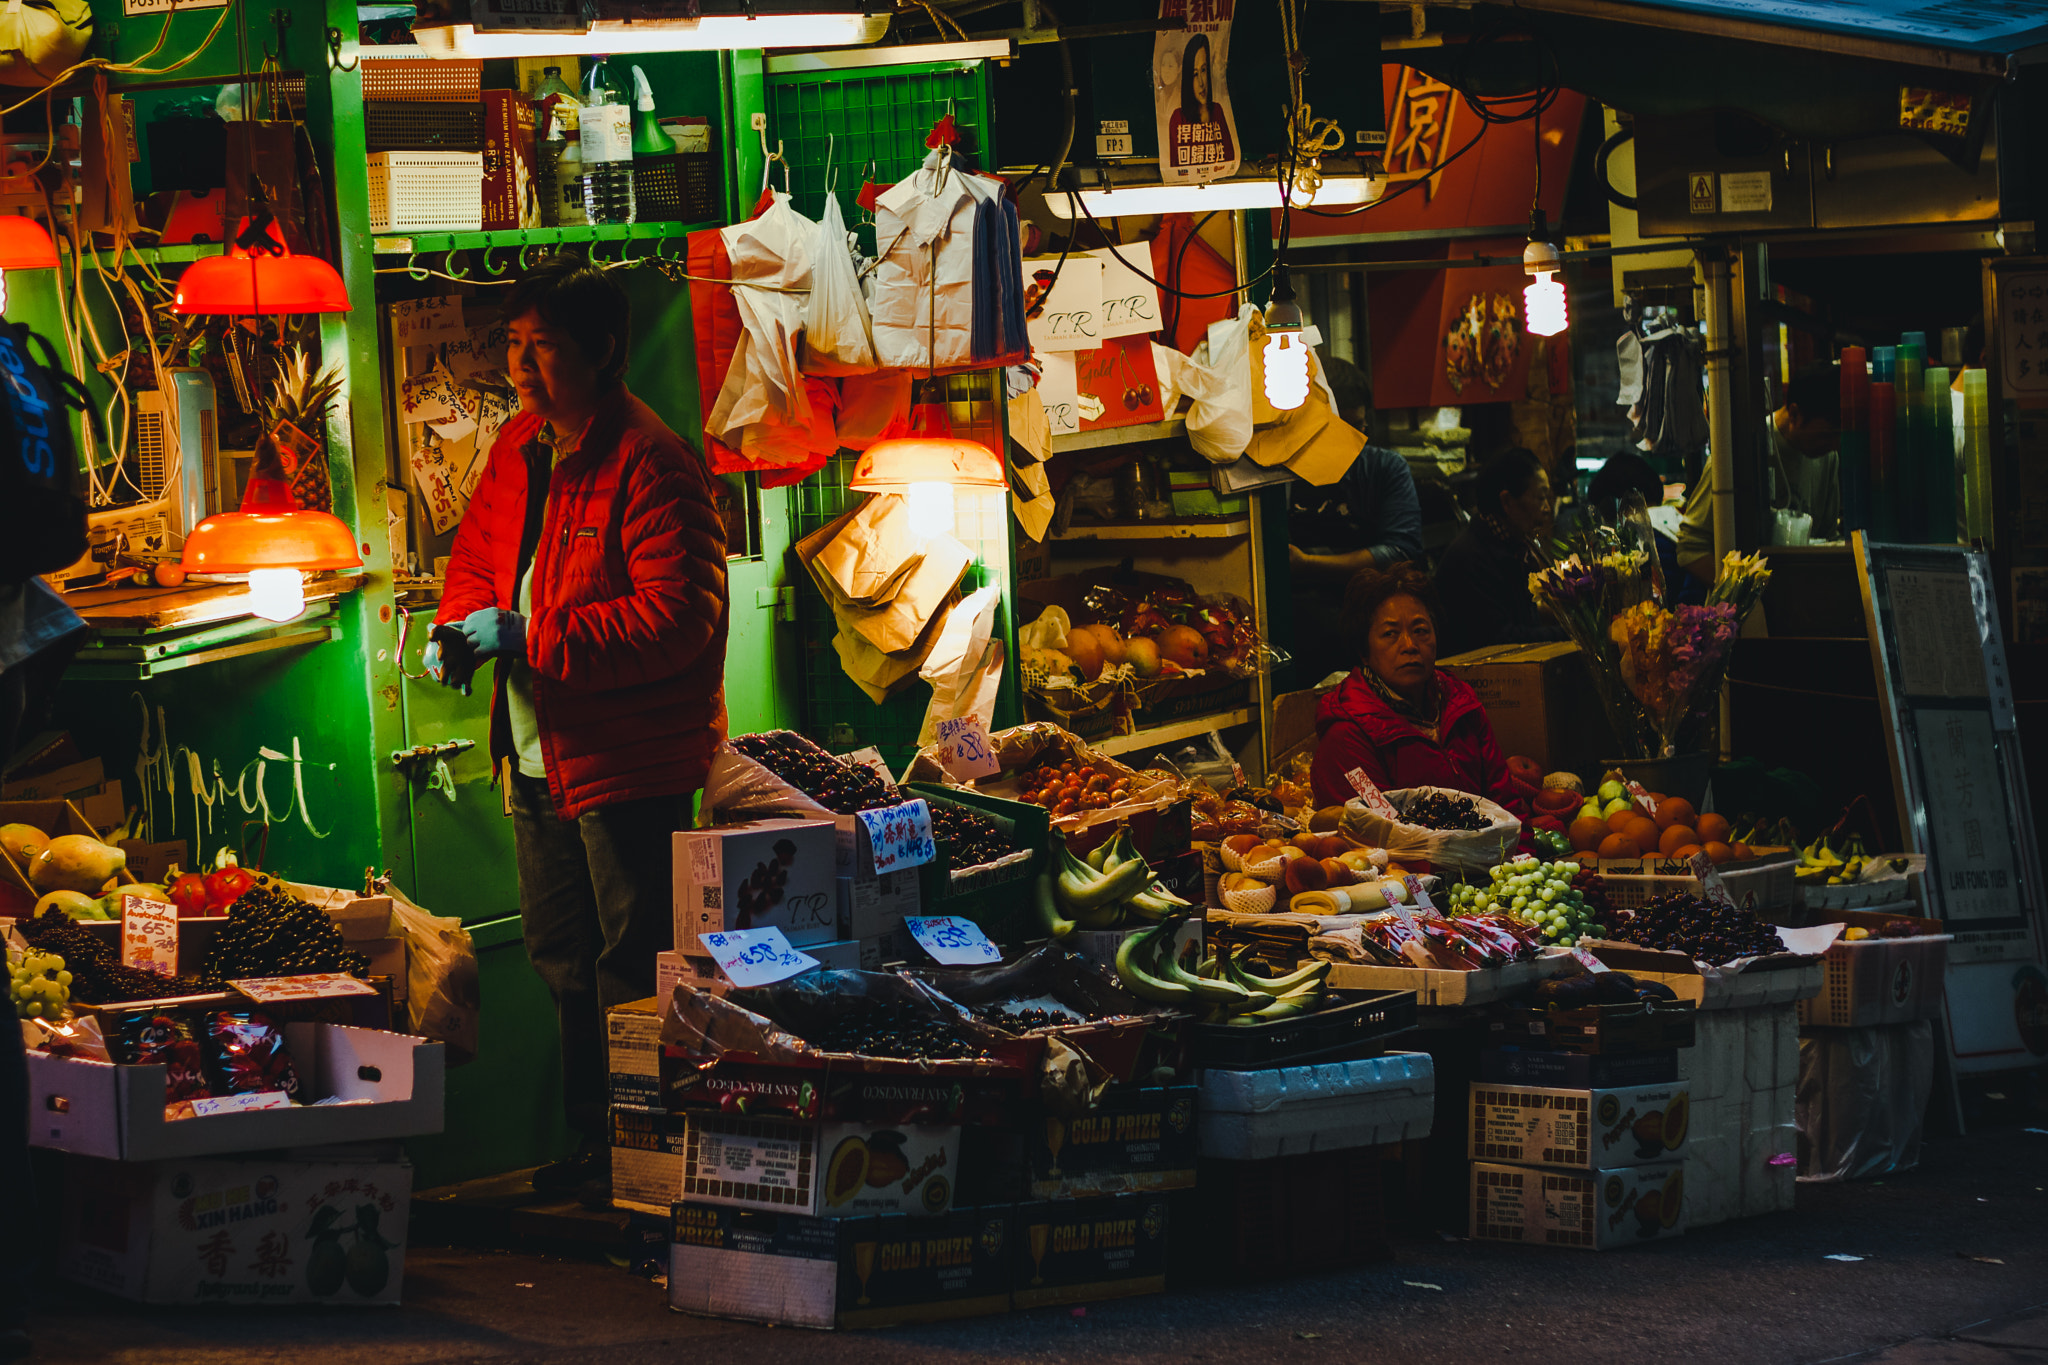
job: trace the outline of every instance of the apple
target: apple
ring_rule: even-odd
[[[1541,766],[1534,760],[1525,756],[1516,755],[1508,757],[1507,766],[1510,774],[1532,788],[1540,787],[1542,776]]]
[[[1139,678],[1152,678],[1158,676],[1162,662],[1156,641],[1146,637],[1138,636],[1127,638],[1125,646],[1125,660]]]

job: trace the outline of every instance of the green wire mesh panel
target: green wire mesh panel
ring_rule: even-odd
[[[929,152],[924,142],[933,125],[950,112],[961,135],[955,155],[972,169],[988,169],[994,166],[987,72],[982,62],[927,64],[881,69],[869,74],[818,72],[771,74],[767,82],[770,145],[780,140],[789,166],[789,187],[797,211],[814,220],[822,211],[829,159],[832,185],[847,225],[861,233],[864,250],[874,251],[873,232],[855,202],[866,176],[885,186],[909,177]]]
[[[915,753],[922,723],[932,698],[932,685],[914,677],[904,689],[878,705],[846,675],[832,641],[839,630],[833,612],[808,573],[794,572],[803,645],[803,732],[832,751],[845,752],[872,744],[899,774]],[[1011,599],[1015,578],[1010,551],[1008,496],[997,489],[958,494],[955,535],[975,556],[958,589],[961,596],[993,584],[1003,592],[992,627],[993,639],[1012,639]],[[981,372],[943,378],[948,410],[955,432],[1000,445],[1004,438],[999,406],[1002,378],[999,372]],[[847,489],[857,455],[843,450],[823,470],[796,486],[796,537],[808,536],[860,502],[865,495]],[[995,710],[996,728],[1018,723],[1019,711],[1014,658],[1006,658]]]

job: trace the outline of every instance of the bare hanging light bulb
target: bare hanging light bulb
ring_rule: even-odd
[[[1549,337],[1564,332],[1569,324],[1567,298],[1564,285],[1554,277],[1562,268],[1561,256],[1554,244],[1547,240],[1544,216],[1539,208],[1532,216],[1532,235],[1524,250],[1523,264],[1525,271],[1533,277],[1524,291],[1526,329],[1533,335]]]
[[[1264,397],[1271,406],[1283,412],[1299,408],[1306,401],[1309,385],[1309,359],[1301,310],[1296,303],[1286,266],[1276,264],[1274,289],[1264,317],[1267,336],[1262,355]]]

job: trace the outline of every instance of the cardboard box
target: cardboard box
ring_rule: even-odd
[[[1066,1199],[1194,1187],[1197,1154],[1196,1121],[1199,1086],[1115,1088],[1105,1091],[1097,1108],[1086,1115],[1068,1118],[1049,1115],[1027,1128],[1028,1158],[1032,1173],[1031,1193],[1035,1199]]]
[[[393,898],[385,895],[363,895],[354,890],[293,883],[286,883],[291,893],[321,910],[341,929],[344,939],[354,944],[393,936],[396,929]]]
[[[1806,1000],[1820,994],[1824,978],[1822,960],[1788,953],[1753,960],[1741,972],[1715,970],[1703,975],[1697,962],[1682,952],[1667,952],[1619,942],[1587,940],[1581,943],[1606,965],[1641,980],[1656,980],[1671,988],[1681,1001],[1688,1001],[1701,1010],[1741,1009]]]
[[[166,1068],[161,1065],[120,1065],[29,1053],[30,1144],[110,1160],[144,1161],[399,1138],[441,1132],[444,1119],[444,1044],[409,1036],[335,1024],[286,1023],[287,1044],[301,1082],[301,1099],[363,1100],[368,1103],[312,1104],[166,1120]]]
[[[891,1216],[830,1219],[684,1203],[674,1209],[669,1285],[670,1306],[681,1311],[781,1325],[829,1329],[875,1327],[985,1315],[1008,1311],[1014,1250],[1013,1208],[1007,1204],[960,1209],[942,1217]]]
[[[611,1112],[612,1206],[664,1216],[683,1198],[687,1120],[682,1117],[614,1106]]]
[[[1534,1086],[1580,1089],[1623,1087],[1672,1083],[1680,1079],[1678,1048],[1614,1054],[1588,1054],[1564,1051],[1528,1050],[1510,1047],[1485,1049],[1481,1054],[1480,1079],[1495,1085]]]
[[[610,1078],[609,1101],[612,1107],[655,1113],[664,1111],[660,1040],[661,1020],[668,996],[660,995],[612,1007],[606,1013],[607,1055]]]
[[[349,945],[350,950],[364,954],[369,960],[368,975],[387,977],[392,981],[394,999],[405,999],[408,974],[407,940],[401,938],[387,937],[357,941]],[[184,959],[184,947],[181,933],[181,964]]]
[[[837,938],[853,940],[883,938],[899,930],[904,917],[920,915],[920,878],[916,868],[877,875],[841,875],[835,879],[840,919]]]
[[[531,100],[524,92],[513,90],[487,90],[480,93],[484,107],[484,138],[482,202],[482,226],[485,231],[518,229],[540,226],[539,206],[534,179],[535,153],[535,116]]]
[[[1546,770],[1588,771],[1600,758],[1620,752],[1576,644],[1566,642],[1492,645],[1438,661],[1438,666],[1472,686],[1482,703],[1504,754],[1534,758]]]
[[[1555,1049],[1578,1054],[1611,1056],[1690,1048],[1693,1044],[1699,1011],[1680,989],[1681,1002],[1641,1002],[1580,1006],[1567,1009],[1506,1008],[1487,1021],[1489,1035],[1496,1043]]]
[[[949,1208],[957,1179],[961,1129],[956,1125],[879,1125],[856,1122],[794,1122],[693,1114],[685,1145],[684,1198],[693,1203],[800,1213],[829,1218],[886,1213],[942,1214]]]
[[[1538,981],[1563,972],[1570,957],[1543,958],[1470,972],[1343,963],[1334,964],[1324,983],[1332,990],[1404,990],[1416,992],[1418,1007],[1468,1007],[1520,995]]]
[[[63,834],[74,834],[97,838],[97,833],[75,802],[51,800],[47,801],[0,801],[0,824],[21,823],[31,825],[53,838]],[[17,865],[10,855],[0,854],[0,915],[11,917],[30,913],[38,897],[29,880],[30,870],[26,865]]]
[[[127,855],[126,869],[141,884],[164,884],[170,868],[174,866],[189,870],[190,864],[187,840],[175,840],[159,843],[131,839],[120,841],[117,846]]]
[[[1690,1120],[1690,1096],[1684,1085],[1676,1083],[1607,1089],[1575,1089],[1497,1085],[1483,1081],[1470,1083],[1471,1120],[1467,1156],[1480,1160],[1599,1170],[1682,1159]]]
[[[779,927],[794,947],[840,939],[835,878],[835,824],[826,820],[773,819],[703,830],[678,831],[673,837],[675,949],[704,956],[700,934],[745,928]]]
[[[815,1069],[722,1061],[710,1068],[685,1067],[663,1081],[669,1112],[784,1119],[859,1121],[874,1127],[899,1129],[909,1124],[1009,1125],[1022,1079],[968,1080],[937,1072],[921,1075],[896,1072],[871,1073],[820,1066]]]
[[[224,1160],[172,1160],[138,1165],[71,1157],[66,1164],[57,1252],[57,1271],[68,1280],[133,1300],[157,1304],[246,1304],[397,1305],[403,1283],[412,1171],[402,1159],[298,1161],[260,1156]]]
[[[1472,1167],[1470,1235],[1476,1240],[1516,1242],[1585,1249],[1609,1249],[1681,1235],[1687,1227],[1686,1161],[1676,1161],[1618,1169],[1576,1172],[1476,1161]]]
[[[97,793],[106,781],[104,765],[100,757],[92,756],[31,776],[16,777],[0,785],[0,801],[12,802],[35,801],[61,802]],[[45,833],[55,833],[46,828]]]
[[[1163,1291],[1169,1201],[1162,1195],[1128,1194],[1097,1198],[1018,1205],[1013,1242],[1012,1301],[1016,1308],[1087,1302]]]

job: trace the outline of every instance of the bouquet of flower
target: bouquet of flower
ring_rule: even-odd
[[[1704,714],[1718,692],[1734,642],[1770,575],[1760,555],[1728,554],[1704,605],[1666,605],[1645,549],[1621,547],[1606,536],[1529,578],[1535,603],[1561,624],[1580,649],[1616,734],[1630,758],[1670,757],[1677,752],[1680,729],[1693,716]]]

